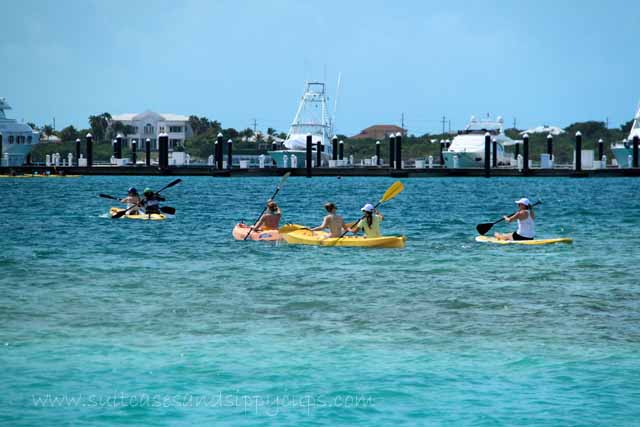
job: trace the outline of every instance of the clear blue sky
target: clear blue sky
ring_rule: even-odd
[[[338,133],[352,134],[374,123],[399,123],[402,112],[409,131],[416,134],[440,129],[438,120],[443,114],[452,119],[452,128],[462,128],[470,115],[503,115],[510,126],[516,116],[519,128],[544,124],[565,126],[575,121],[609,119],[612,127],[631,119],[640,96],[638,47],[640,23],[640,3],[633,1],[580,1],[576,0],[534,1],[308,1],[280,0],[258,1],[163,1],[24,0],[3,2],[0,38],[0,92],[14,107],[10,117],[45,124],[56,118],[57,129],[69,124],[86,127],[89,114],[153,111],[203,115],[221,121],[225,127],[246,128],[257,118],[259,128],[273,127],[287,131],[306,79],[326,79],[333,98],[338,72],[343,74],[336,121]]]

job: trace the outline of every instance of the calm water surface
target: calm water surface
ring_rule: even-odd
[[[394,250],[304,247],[233,241],[230,230],[239,219],[253,220],[279,179],[189,177],[165,193],[178,215],[164,222],[109,220],[105,215],[112,202],[97,197],[98,192],[122,196],[129,185],[162,187],[171,177],[84,177],[76,179],[2,179],[0,183],[0,367],[0,423],[7,425],[231,425],[235,426],[440,425],[622,426],[640,424],[640,204],[638,179],[405,179],[405,192],[383,207],[385,232],[408,235],[407,249]],[[394,180],[382,178],[291,178],[278,197],[288,222],[318,225],[323,215],[322,203],[333,200],[347,219],[354,219],[364,202],[375,202]],[[475,224],[497,219],[515,209],[514,200],[522,196],[544,201],[536,213],[539,237],[571,236],[575,244],[534,247],[501,246],[475,243]],[[514,226],[500,225],[496,231],[512,230]]]

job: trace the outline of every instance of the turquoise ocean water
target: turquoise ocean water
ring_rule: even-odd
[[[230,231],[237,220],[253,220],[279,179],[189,177],[165,193],[178,215],[163,222],[106,219],[110,201],[98,198],[97,193],[122,195],[129,185],[161,187],[172,177],[83,177],[76,179],[2,179],[0,189],[0,425],[90,425],[369,426],[454,425],[617,426],[640,425],[640,181],[636,179],[405,179],[405,192],[383,207],[385,231],[409,236],[405,250],[377,250],[292,246],[233,241]],[[374,202],[394,180],[383,178],[291,178],[278,197],[287,222],[319,224],[324,201],[335,201],[347,219],[354,219],[364,202]],[[539,237],[571,236],[575,244],[534,247],[499,246],[474,242],[475,224],[497,219],[515,209],[514,200],[522,196],[544,201],[536,212]],[[495,230],[514,229],[503,224]]]

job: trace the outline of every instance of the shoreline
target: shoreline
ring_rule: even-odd
[[[132,176],[201,176],[224,177],[259,177],[280,176],[288,172],[293,176],[306,176],[306,168],[255,168],[243,169],[237,168],[220,170],[209,166],[175,166],[162,169],[152,166],[108,166],[78,167],[60,166],[56,167],[38,166],[21,166],[19,167],[0,167],[0,175],[45,174],[62,175],[113,176],[119,175]],[[386,167],[360,166],[356,167],[316,168],[312,169],[312,176],[325,177],[385,177],[408,178],[451,177],[486,177],[485,169],[463,169],[433,168],[417,169],[413,168],[399,170]],[[573,177],[577,178],[606,177],[640,177],[640,168],[620,168],[598,169],[577,171],[570,169],[540,169],[536,168],[523,171],[511,168],[490,169],[489,177]]]

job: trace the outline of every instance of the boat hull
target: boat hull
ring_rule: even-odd
[[[444,159],[446,168],[454,168],[454,156],[458,156],[458,160],[457,165],[458,168],[480,168],[484,167],[484,153],[470,152],[443,152]]]
[[[630,161],[632,154],[632,147],[617,146],[619,147],[612,147],[611,150],[617,162],[619,168],[631,168],[631,161]]]

